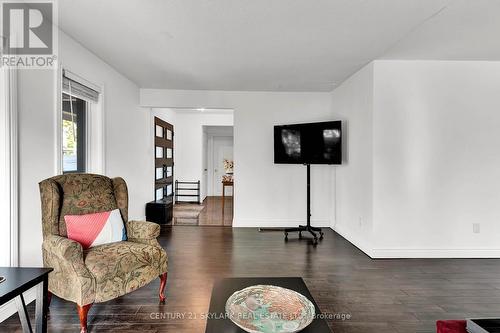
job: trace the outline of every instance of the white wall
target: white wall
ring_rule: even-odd
[[[111,177],[116,176],[123,177],[127,183],[130,197],[129,208],[129,218],[142,218],[145,214],[145,203],[153,198],[152,191],[148,191],[150,184],[154,179],[154,170],[149,165],[149,143],[151,139],[150,132],[153,129],[148,126],[150,118],[148,110],[139,107],[139,87],[65,34],[61,34],[59,38],[60,48],[59,54],[63,67],[68,69],[103,88],[105,120],[105,174]]]
[[[329,93],[297,93],[202,91],[165,90],[157,89],[141,89],[141,105],[151,107],[229,108],[234,110],[235,210],[233,226],[291,226],[304,222],[306,215],[306,174],[305,167],[297,165],[274,165],[273,160],[273,125],[298,122],[324,121],[332,119]],[[330,226],[333,213],[332,205],[331,166],[312,166],[312,219],[314,225]]]
[[[150,136],[149,113],[139,107],[139,90],[137,86],[82,46],[63,33],[59,31],[59,59],[64,67],[103,88],[104,96],[103,104],[105,115],[105,173],[109,176],[122,176],[128,182],[130,202],[129,218],[140,218],[144,217],[144,204],[153,198],[150,184],[154,176],[149,160]],[[41,229],[41,215],[38,182],[55,174],[56,166],[56,106],[57,76],[55,71],[47,70],[19,70],[18,78],[19,139],[20,167],[20,265],[25,266],[38,266],[42,264],[41,255],[42,234]]]
[[[203,171],[203,126],[233,126],[233,113],[223,114],[211,114],[185,113],[177,111],[175,143],[175,165],[176,179],[181,181],[200,180],[204,182]],[[203,184],[203,192],[206,192],[206,184]]]
[[[334,119],[339,119],[343,121],[343,164],[334,168],[334,180],[335,194],[333,198],[335,206],[335,218],[334,229],[364,251],[370,251],[373,237],[372,204],[372,185],[373,181],[372,174],[372,145],[373,83],[373,64],[369,64],[352,76],[332,92],[332,107]]]
[[[18,99],[19,147],[19,262],[21,266],[42,266],[41,244],[42,240],[41,207],[38,185],[40,181],[55,174],[55,152],[56,140],[55,131],[56,127],[55,112],[56,107],[54,89],[55,89],[54,72],[50,70],[18,70]]]
[[[373,255],[387,257],[425,257],[500,257],[500,153],[500,62],[406,61],[376,61],[375,66],[375,91],[373,125],[374,138],[373,153],[373,167],[374,190],[373,194],[375,243]],[[480,234],[473,233],[473,223],[480,223]]]
[[[500,155],[498,151],[500,144],[500,62],[405,61],[376,61],[351,77],[332,93],[332,113],[348,120],[344,133],[347,143],[347,162],[336,170],[336,230],[372,257],[500,257],[500,247],[498,240],[500,233]],[[480,223],[480,233],[473,233],[473,223]]]

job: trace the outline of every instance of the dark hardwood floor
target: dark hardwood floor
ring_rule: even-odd
[[[434,260],[415,259],[411,260],[372,260],[332,231],[326,231],[324,240],[316,247],[292,238],[286,244],[280,232],[260,232],[252,228],[203,227],[176,226],[163,230],[160,242],[167,249],[169,256],[169,271],[166,294],[167,305],[158,305],[157,298],[158,280],[133,293],[103,304],[97,304],[90,310],[89,321],[91,332],[170,332],[181,333],[204,332],[205,322],[199,317],[208,310],[212,285],[215,279],[234,276],[302,276],[304,280],[324,313],[349,315],[350,319],[328,321],[334,333],[357,332],[435,332],[435,320],[440,319],[450,319],[481,316],[498,316],[500,312],[500,260],[487,259],[467,260],[438,259]],[[78,332],[78,320],[74,304],[54,298],[50,309],[49,332]],[[21,332],[18,319],[16,314],[0,325],[0,332]],[[33,315],[33,304],[29,308]]]
[[[231,226],[233,218],[233,206],[232,197],[229,196],[225,197],[224,210],[222,212],[222,202],[223,198],[220,196],[209,196],[203,201],[204,209],[200,213],[199,218],[199,225],[208,225]]]

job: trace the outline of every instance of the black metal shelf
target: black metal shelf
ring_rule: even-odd
[[[178,197],[196,197],[198,201],[179,201],[182,202],[201,203],[201,185],[199,180],[195,182],[196,181],[180,181],[176,180],[175,183],[175,203],[179,202]],[[197,191],[197,193],[179,194],[179,191],[191,191]],[[190,188],[182,187],[182,185],[192,185],[195,184],[198,186],[196,188],[188,187]]]

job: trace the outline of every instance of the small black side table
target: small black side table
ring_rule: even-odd
[[[48,290],[48,274],[54,269],[50,268],[28,268],[0,267],[0,276],[5,277],[5,281],[0,284],[0,306],[9,301],[14,299],[17,307],[22,327],[24,333],[32,333],[33,331],[29,318],[25,301],[22,293],[36,286],[36,301],[35,324],[35,332],[40,333],[38,332],[47,333]]]

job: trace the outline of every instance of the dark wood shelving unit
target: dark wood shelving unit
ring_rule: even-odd
[[[174,127],[169,123],[164,121],[157,117],[154,117],[154,152],[155,158],[154,173],[155,177],[154,182],[154,196],[155,200],[146,204],[146,219],[151,222],[155,222],[161,224],[170,224],[173,216],[173,206],[174,192],[173,188],[174,176]]]

